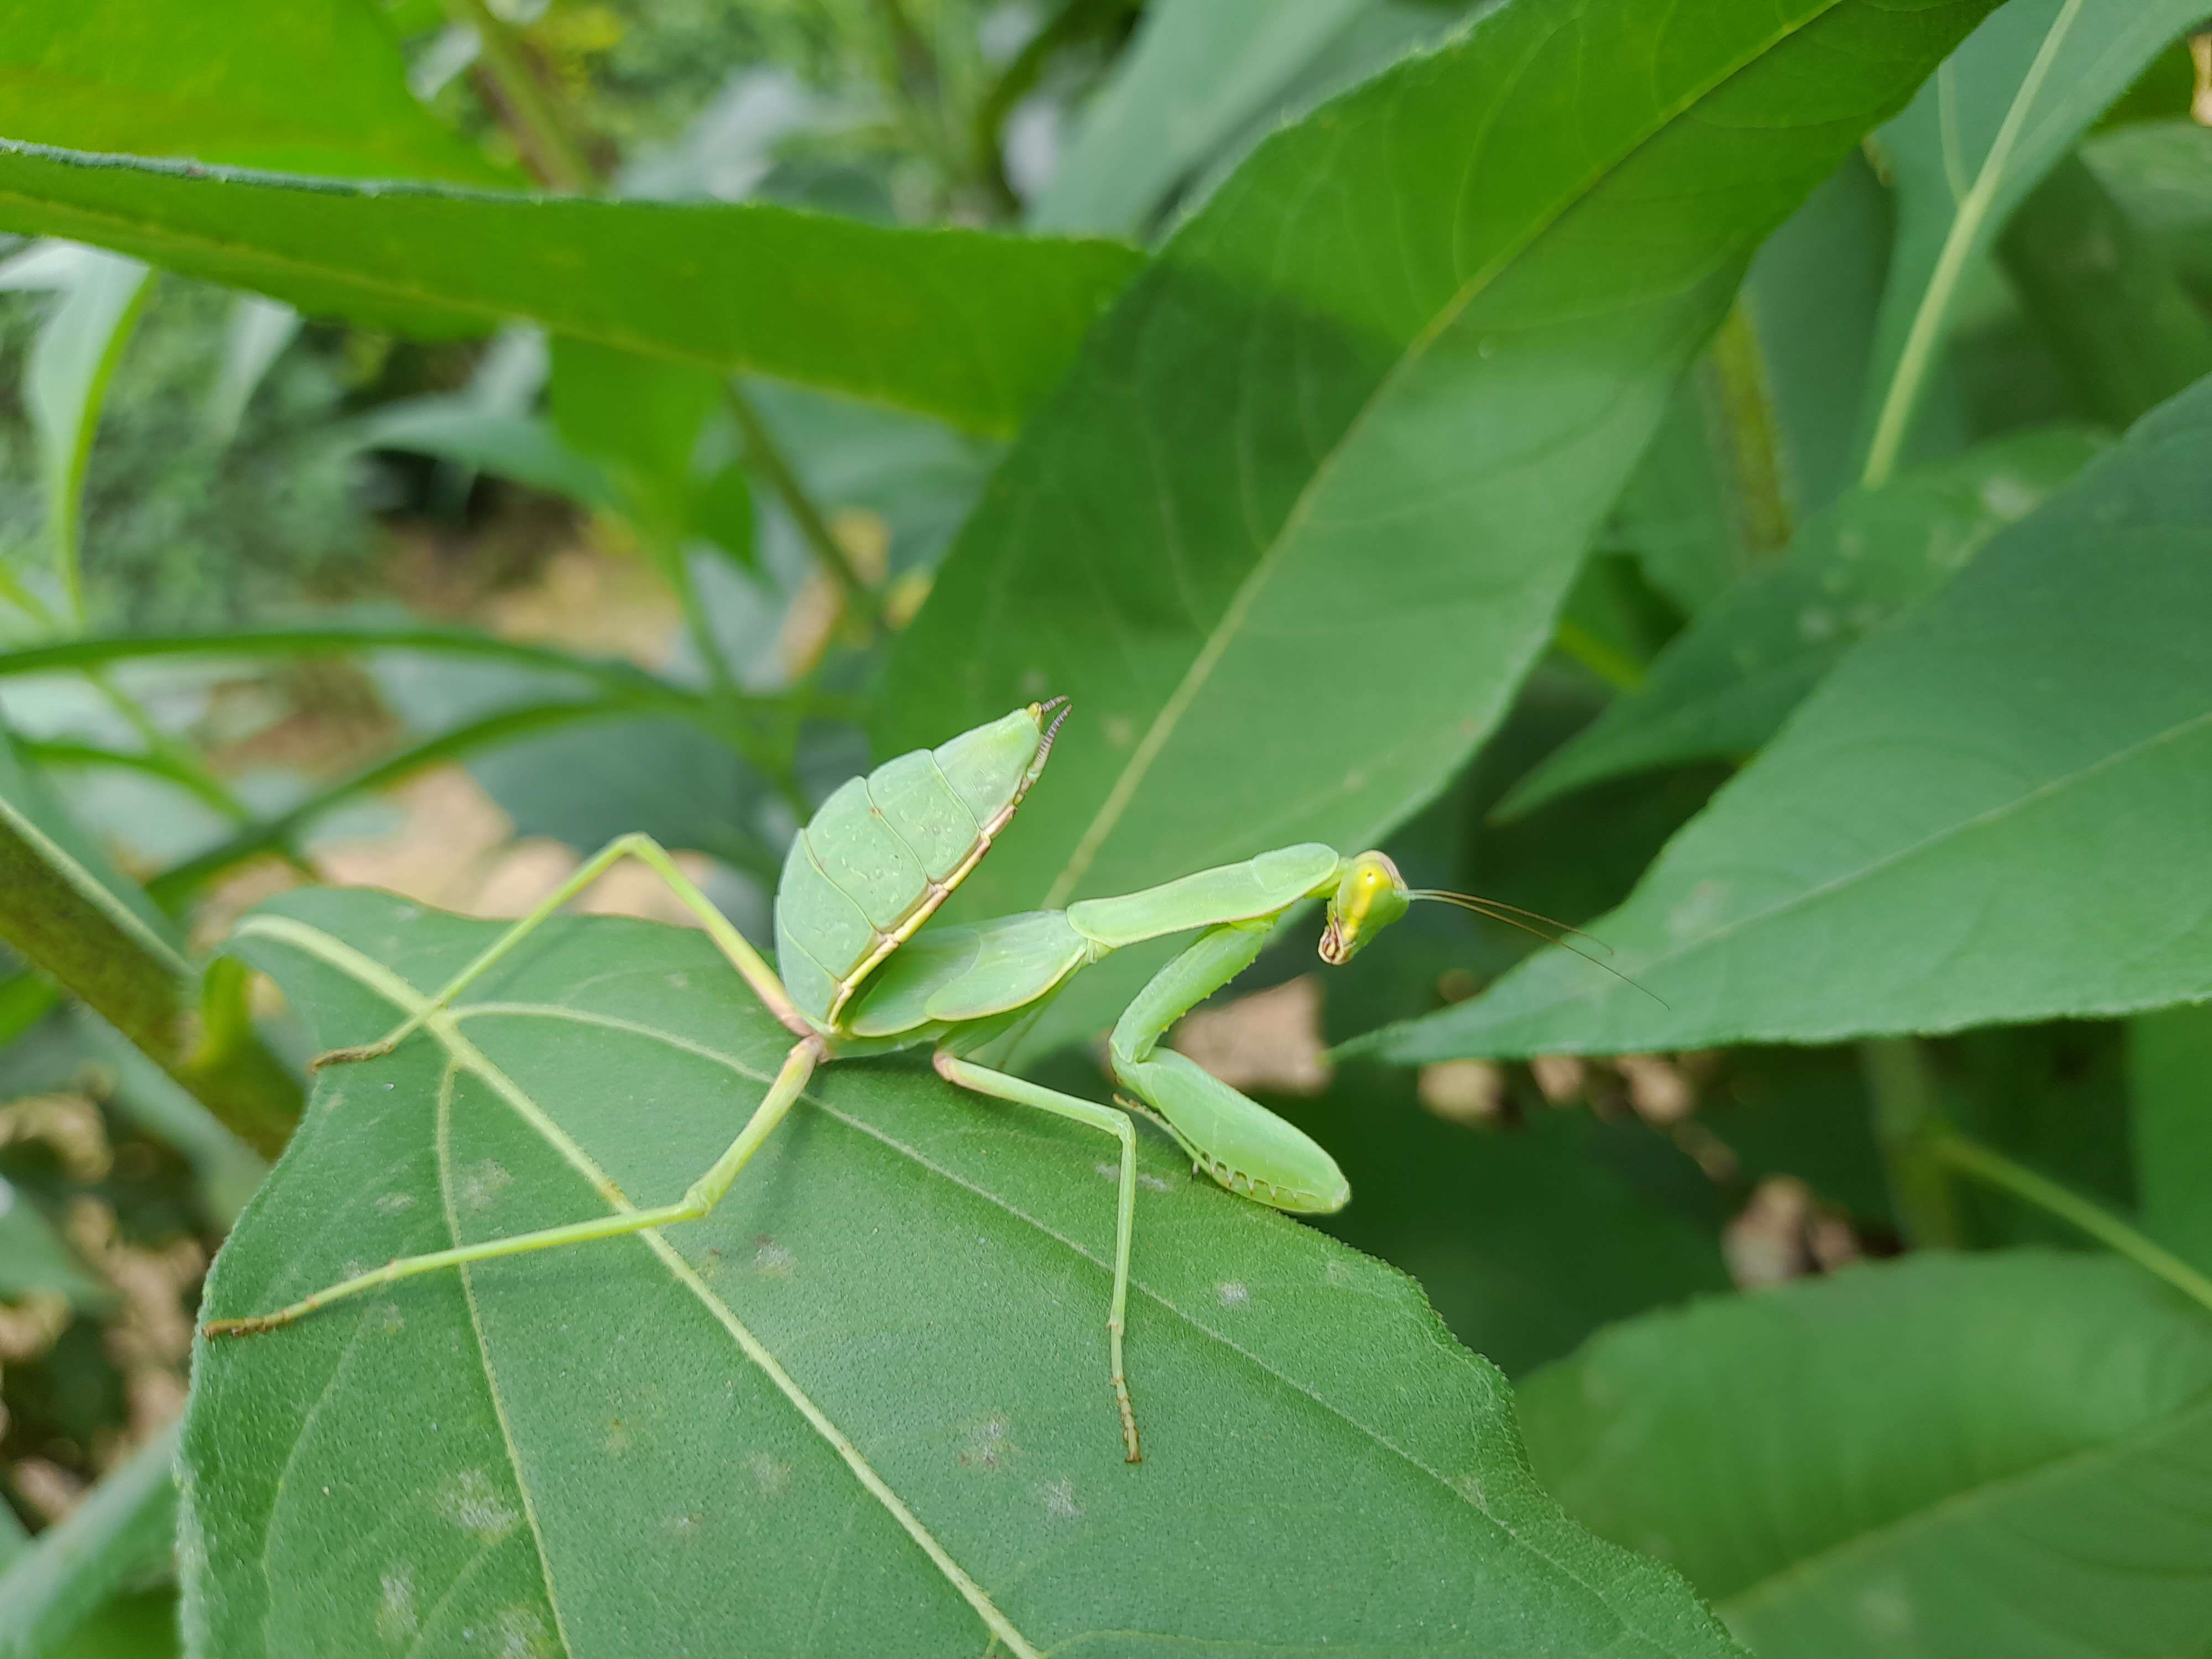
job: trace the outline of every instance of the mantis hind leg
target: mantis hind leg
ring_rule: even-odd
[[[674,1204],[641,1210],[627,1210],[578,1222],[396,1260],[325,1288],[269,1314],[209,1320],[201,1328],[208,1336],[246,1334],[280,1328],[330,1304],[394,1281],[446,1267],[603,1238],[622,1237],[708,1215],[726,1192],[743,1167],[795,1103],[823,1052],[821,1039],[809,1036],[793,1047],[763,1098],[731,1145]]]
[[[1123,1348],[1136,1182],[1136,1135],[1132,1120],[1120,1111],[978,1065],[940,1048],[934,1057],[935,1068],[948,1081],[981,1095],[1033,1107],[1112,1134],[1121,1146],[1116,1240],[1109,1322],[1110,1377],[1121,1417],[1127,1462],[1142,1462],[1139,1437],[1125,1371]]]
[[[462,991],[522,943],[535,930],[624,857],[634,857],[659,876],[682,904],[699,918],[708,933],[767,1007],[789,1030],[803,1038],[814,1035],[772,968],[675,864],[670,854],[648,836],[630,833],[608,843],[442,987],[430,1003],[374,1043],[329,1051],[315,1058],[311,1067],[367,1060],[387,1054],[435,1014],[446,1009]]]

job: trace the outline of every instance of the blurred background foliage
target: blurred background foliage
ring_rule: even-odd
[[[38,786],[201,945],[258,896],[307,878],[373,883],[479,915],[518,915],[605,838],[642,828],[673,846],[755,938],[785,837],[827,789],[866,761],[860,702],[1004,450],[998,437],[753,376],[696,403],[520,325],[481,340],[423,341],[297,314],[186,275],[155,273],[93,333],[106,373],[80,372],[81,503],[52,470],[64,314],[107,280],[57,244],[15,240],[0,257],[0,560],[19,602],[0,609],[0,709]],[[2079,1244],[2071,1227],[1996,1189],[1959,1188],[1916,1215],[1883,1135],[1900,1092],[1919,1091],[1983,1143],[2124,1212],[2147,1197],[2129,1104],[2203,1040],[2191,1027],[2074,1020],[1972,1030],[1886,1054],[1858,1044],[1390,1066],[1328,1046],[1467,1000],[1538,941],[1440,908],[1323,988],[1302,931],[1273,947],[1233,1003],[1194,1015],[1179,1042],[1335,1150],[1363,1202],[1322,1225],[1417,1275],[1455,1332],[1518,1377],[1572,1351],[1601,1326],[1708,1291],[1782,1282],[1921,1243]],[[1157,243],[1273,128],[1486,8],[1383,0],[1273,8],[1131,0],[393,0],[377,15],[416,99],[484,175],[666,200],[773,201],[889,224],[1051,229]],[[1463,775],[1389,843],[1409,875],[1581,922],[1607,911],[1844,649],[1918,594],[1875,586],[1832,642],[1785,638],[1798,679],[1718,737],[1615,736],[1630,696],[1701,696],[1688,652],[1768,646],[1799,617],[1783,553],[1799,537],[1850,535],[1869,407],[1859,379],[1881,346],[1915,226],[1908,117],[1874,138],[1765,246],[1729,322],[1690,374],[1568,600],[1553,648]],[[0,1565],[49,1528],[109,1528],[112,1572],[47,1628],[74,1631],[56,1654],[159,1651],[171,1592],[157,1498],[95,1515],[86,1493],[158,1462],[180,1399],[198,1277],[264,1166],[215,1096],[148,1060],[37,974],[12,966],[0,1006]],[[1946,573],[2212,357],[2212,51],[2176,26],[2037,161],[1965,260],[1897,462],[1931,468],[2019,434],[2067,428],[2014,501],[1957,471],[1924,550]],[[615,690],[586,720],[562,653],[636,665],[683,689],[683,708]],[[206,991],[249,999],[276,1060],[296,1066],[304,1043],[265,986]],[[647,883],[622,878],[592,905],[684,921]],[[466,630],[516,652],[401,648],[406,629]],[[1091,1095],[1103,1085],[1082,1048],[1038,1059],[1041,1073]],[[76,521],[82,596],[52,582],[57,519]],[[241,641],[239,629],[326,630],[294,649]],[[117,641],[79,659],[35,654],[69,640]]]

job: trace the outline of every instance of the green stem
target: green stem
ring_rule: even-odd
[[[1964,1232],[1948,1176],[1934,1145],[1945,1133],[1936,1086],[1922,1043],[1914,1037],[1872,1039],[1859,1045],[1862,1061],[1874,1099],[1875,1137],[1885,1163],[1900,1229],[1910,1243],[1920,1248],[1956,1248],[1964,1242]]]
[[[1931,1155],[2059,1218],[2163,1279],[2209,1310],[2212,1310],[2212,1279],[2107,1210],[2058,1183],[1954,1131],[1944,1130],[1930,1137],[1925,1145]]]
[[[782,452],[757,410],[732,380],[723,382],[726,404],[741,433],[749,461],[774,489],[793,517],[811,550],[842,592],[849,607],[874,629],[885,626],[879,599],[854,565]]]
[[[557,108],[530,65],[524,46],[508,25],[491,13],[483,0],[445,0],[447,13],[455,22],[473,29],[478,41],[479,64],[495,94],[500,116],[522,152],[526,164],[542,182],[561,190],[586,193],[599,184],[597,171],[567,128]]]

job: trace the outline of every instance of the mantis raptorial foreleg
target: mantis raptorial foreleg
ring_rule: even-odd
[[[648,836],[630,833],[609,842],[442,987],[431,1001],[374,1043],[331,1050],[316,1058],[313,1066],[362,1060],[386,1054],[435,1014],[446,1009],[461,992],[523,942],[533,932],[623,857],[635,857],[659,876],[682,904],[699,919],[708,934],[780,1023],[800,1036],[812,1035],[773,969],[678,866],[669,854]]]
[[[1125,1372],[1123,1349],[1136,1183],[1136,1138],[1133,1122],[1122,1112],[970,1062],[941,1048],[934,1056],[935,1069],[950,1082],[985,1096],[1033,1107],[1115,1135],[1121,1147],[1115,1265],[1108,1325],[1111,1380],[1121,1419],[1128,1462],[1142,1462],[1139,1434]]]
[[[209,1321],[203,1328],[209,1335],[249,1334],[283,1326],[325,1305],[396,1280],[449,1267],[603,1238],[619,1237],[707,1216],[726,1194],[739,1172],[799,1097],[823,1050],[821,1040],[811,1036],[793,1044],[769,1091],[732,1144],[676,1203],[651,1209],[626,1211],[587,1220],[396,1260],[380,1267],[332,1285],[284,1308],[265,1315]]]

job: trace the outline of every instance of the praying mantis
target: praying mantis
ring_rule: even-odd
[[[392,1261],[267,1314],[209,1321],[210,1337],[268,1331],[366,1290],[448,1267],[656,1229],[707,1216],[791,1108],[820,1063],[931,1044],[935,1072],[957,1087],[1068,1119],[1115,1138],[1120,1148],[1113,1276],[1107,1328],[1110,1379],[1127,1462],[1141,1462],[1141,1443],[1123,1360],[1137,1184],[1137,1134],[1129,1113],[1034,1083],[1000,1068],[1051,999],[1083,968],[1129,945],[1198,930],[1200,936],[1157,974],[1124,1009],[1108,1041],[1108,1065],[1127,1096],[1116,1100],[1158,1121],[1202,1171],[1231,1192],[1284,1212],[1326,1215],[1349,1201],[1349,1183],[1329,1153],[1299,1130],[1162,1042],[1179,1018],[1250,967],[1283,914],[1310,898],[1328,900],[1320,956],[1341,966],[1421,897],[1478,908],[1517,927],[1534,914],[1461,895],[1410,889],[1389,856],[1373,849],[1348,857],[1317,842],[1288,846],[1136,892],[924,932],[925,925],[989,851],[1044,769],[1067,704],[1060,698],[1024,707],[936,746],[902,755],[837,788],[793,840],[775,896],[777,971],[650,838],[635,834],[612,841],[453,976],[430,1003],[375,1042],[319,1055],[317,1068],[387,1054],[526,941],[531,933],[620,859],[635,857],[665,881],[794,1042],[764,1096],[730,1145],[677,1201]]]

